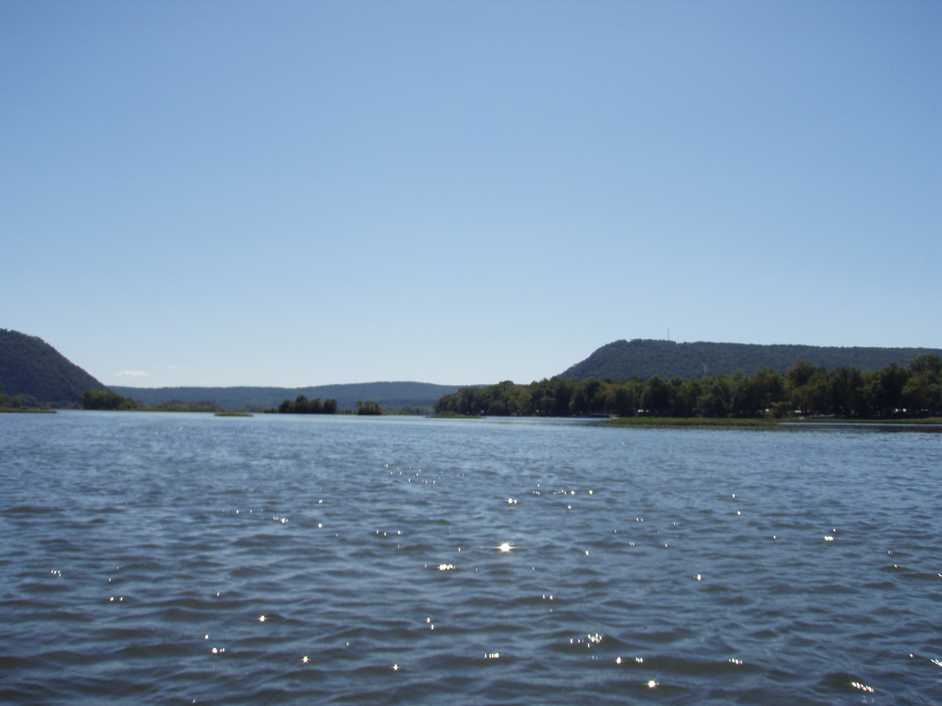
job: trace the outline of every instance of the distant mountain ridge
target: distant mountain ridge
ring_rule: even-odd
[[[170,402],[210,402],[227,409],[256,409],[276,407],[285,399],[294,400],[299,394],[309,398],[336,399],[340,410],[356,409],[356,401],[375,401],[388,410],[410,408],[431,410],[440,397],[456,392],[458,386],[441,385],[408,381],[397,381],[327,385],[292,388],[282,387],[175,387],[149,388],[109,386],[117,394],[128,397],[146,405],[152,405]]]
[[[44,404],[71,406],[77,405],[86,390],[105,387],[101,382],[63,356],[54,348],[40,338],[12,330],[0,328],[0,391],[10,396],[27,395]]]
[[[27,395],[33,402],[55,406],[75,407],[80,404],[83,393],[89,390],[106,388],[146,405],[154,405],[166,402],[211,402],[226,409],[275,408],[284,400],[303,395],[309,398],[336,399],[340,410],[355,409],[357,401],[375,401],[390,411],[406,408],[431,410],[440,397],[455,392],[459,386],[404,381],[325,385],[293,388],[277,387],[181,387],[143,388],[120,386],[107,386],[60,354],[57,350],[40,338],[0,327],[0,393],[10,396]]]
[[[597,379],[606,380],[648,379],[655,376],[666,378],[694,378],[706,375],[732,374],[738,372],[753,374],[766,368],[782,372],[801,359],[823,368],[853,367],[865,371],[881,369],[892,364],[905,365],[921,354],[942,355],[942,349],[918,348],[836,347],[801,345],[704,342],[679,343],[665,340],[634,339],[614,341],[599,348],[584,360],[565,370],[559,377],[575,380]]]

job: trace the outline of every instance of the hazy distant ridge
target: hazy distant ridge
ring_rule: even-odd
[[[387,409],[414,408],[432,409],[437,400],[444,395],[454,393],[459,386],[439,385],[428,383],[404,381],[325,385],[295,388],[279,387],[174,387],[148,388],[109,386],[116,393],[147,405],[173,401],[186,402],[212,402],[227,409],[273,408],[286,399],[293,399],[302,394],[309,398],[336,399],[340,409],[354,409],[357,401],[374,400]]]
[[[646,379],[656,376],[667,378],[693,378],[705,375],[730,374],[738,372],[753,374],[765,368],[783,372],[797,361],[803,360],[824,368],[854,367],[865,371],[881,369],[895,363],[903,366],[921,354],[942,355],[942,349],[918,348],[836,347],[775,344],[771,345],[709,342],[678,343],[664,340],[634,339],[630,341],[618,340],[600,347],[587,358],[562,372],[560,377],[576,380],[600,379],[623,380],[635,378]]]

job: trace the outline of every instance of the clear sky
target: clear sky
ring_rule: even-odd
[[[121,2],[3,0],[0,11],[0,326],[39,335],[105,383],[141,385],[295,385],[398,379],[458,384],[551,377],[614,339],[644,337],[745,342],[942,346],[942,2],[637,2],[620,1],[330,2]]]

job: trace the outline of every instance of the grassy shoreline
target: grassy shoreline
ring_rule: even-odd
[[[39,414],[55,414],[57,410],[45,408],[26,408],[4,407],[0,407],[0,413],[7,413],[14,414],[18,413]]]
[[[444,413],[438,413],[425,415],[425,417],[429,419],[446,420],[480,420],[488,418],[480,415],[467,415],[451,412]]]
[[[702,417],[642,417],[615,417],[601,423],[606,426],[619,427],[669,427],[710,428],[767,429],[805,427],[817,425],[823,427],[835,425],[902,426],[927,426],[942,425],[942,418],[937,417],[923,418],[873,419],[839,418],[830,417],[814,418],[787,417],[782,419],[764,418],[724,418]]]
[[[865,419],[845,418],[823,418],[793,419],[785,421],[799,422],[811,424],[858,424],[881,425],[942,425],[942,417],[925,417],[923,418],[869,418]]]
[[[745,428],[768,429],[780,426],[780,420],[763,418],[727,418],[705,417],[642,417],[621,417],[609,419],[601,422],[604,426],[621,427],[690,427],[713,428]]]

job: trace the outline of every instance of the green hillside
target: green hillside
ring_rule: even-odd
[[[0,392],[11,397],[21,395],[32,398],[37,403],[66,406],[74,406],[78,404],[83,393],[89,389],[100,388],[105,386],[81,368],[72,363],[40,338],[11,330],[0,329]]]
[[[868,371],[879,370],[892,364],[907,365],[918,356],[929,354],[942,355],[942,350],[925,348],[827,347],[803,345],[773,345],[705,342],[680,343],[663,340],[634,339],[630,341],[619,340],[600,347],[587,358],[564,371],[559,377],[572,380],[613,380],[648,379],[653,377],[690,379],[710,375],[725,375],[739,372],[752,375],[765,368],[782,373],[798,361],[805,361],[821,368],[830,369],[845,367]]]

